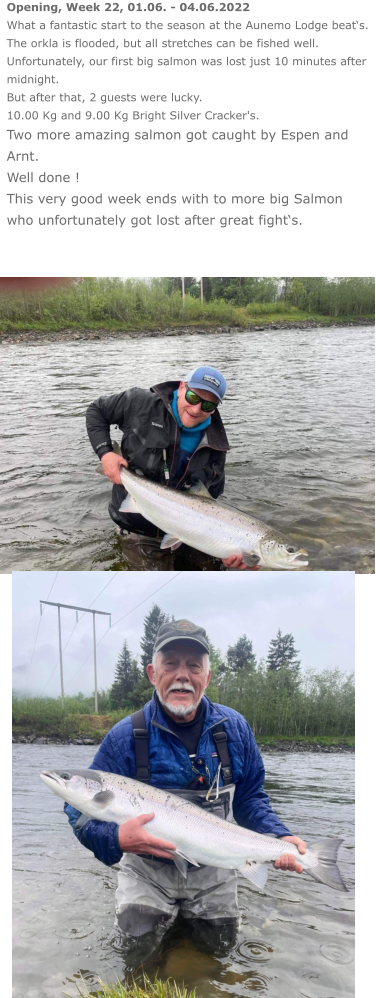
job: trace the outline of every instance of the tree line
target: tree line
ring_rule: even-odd
[[[309,277],[259,278],[249,277],[203,278],[204,299],[208,302],[219,298],[230,304],[243,307],[255,303],[278,303],[282,306],[291,305],[305,311],[317,313],[334,317],[344,315],[350,316],[374,314],[374,278],[350,277],[341,278]],[[186,291],[192,296],[198,298],[200,294],[199,282],[194,278],[185,278]],[[170,289],[179,290],[181,278],[169,278]]]
[[[326,669],[321,672],[302,669],[293,634],[283,634],[280,629],[270,642],[267,657],[257,661],[251,640],[243,634],[223,653],[210,642],[211,679],[206,692],[210,699],[240,712],[247,719],[257,739],[267,736],[322,736],[351,737],[354,733],[354,674],[345,674],[338,669]],[[146,667],[152,660],[155,637],[160,625],[171,618],[155,604],[145,617],[139,658],[133,655],[125,640],[115,665],[114,679],[110,688],[98,691],[99,714],[111,715],[114,722],[140,708],[150,699],[153,691],[146,673]],[[44,719],[49,728],[64,714],[91,714],[93,710],[93,698],[80,693],[73,697],[66,697],[63,711],[59,698],[30,698],[14,696],[14,725],[30,724],[33,719]]]
[[[210,322],[243,325],[266,314],[285,315],[299,313],[336,317],[372,317],[374,313],[374,280],[370,278],[256,278],[252,277],[232,278],[203,278],[204,301],[202,306],[200,282],[197,278],[184,278],[186,295],[182,297],[182,278],[154,278],[150,280],[92,277],[69,279],[56,285],[31,289],[8,288],[0,292],[0,322],[3,328],[32,325],[42,328],[58,328],[122,325],[126,328],[145,326],[150,328],[187,322],[199,322],[206,318]]]

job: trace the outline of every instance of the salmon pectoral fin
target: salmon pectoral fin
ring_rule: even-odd
[[[260,889],[263,889],[267,881],[268,871],[266,865],[254,862],[247,862],[245,866],[240,871],[250,882]]]
[[[170,851],[165,853],[170,856],[179,871],[186,880],[187,877],[188,863],[192,863],[195,867],[199,867],[199,864],[194,860],[187,857],[179,850]]]
[[[165,534],[161,541],[160,548],[161,549],[171,548],[171,550],[176,550],[183,542],[178,538],[173,536],[169,534]]]
[[[259,564],[260,560],[259,556],[256,554],[244,551],[241,552],[243,562],[248,566],[256,566]]]
[[[128,494],[121,504],[119,508],[119,512],[134,513],[139,513],[139,511],[136,503],[132,496]]]

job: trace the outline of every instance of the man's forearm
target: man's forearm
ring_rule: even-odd
[[[89,405],[86,414],[86,423],[89,439],[95,453],[101,458],[106,453],[112,450],[112,446],[110,432],[110,424],[102,410],[100,404],[100,399]]]
[[[89,819],[81,828],[76,829],[76,825],[80,816],[80,812],[68,804],[64,804],[64,809],[76,837],[80,843],[93,852],[96,858],[109,867],[120,861],[122,855],[122,851],[119,846],[118,831],[118,825],[114,822],[103,822],[93,819]]]

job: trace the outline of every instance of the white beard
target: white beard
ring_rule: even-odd
[[[176,705],[169,702],[170,701],[163,700],[157,688],[156,691],[159,700],[162,705],[168,711],[178,717],[183,717],[197,709],[198,705],[200,704],[204,694],[201,695],[198,700],[188,705],[180,704]]]

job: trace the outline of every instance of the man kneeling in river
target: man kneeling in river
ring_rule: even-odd
[[[109,731],[97,752],[90,768],[124,775],[176,793],[228,820],[233,816],[239,825],[258,832],[283,838],[296,844],[300,853],[306,852],[305,842],[290,833],[271,808],[268,797],[262,788],[265,774],[262,759],[249,725],[237,711],[212,702],[203,694],[210,680],[209,645],[207,634],[202,627],[184,619],[165,623],[159,629],[154,646],[153,663],[147,666],[148,678],[155,687],[153,698],[138,712],[121,720]],[[64,809],[79,841],[94,853],[97,858],[109,866],[119,863],[116,915],[117,930],[129,971],[156,954],[166,932],[172,926],[179,912],[190,923],[197,944],[221,952],[234,941],[238,918],[237,871],[207,866],[189,866],[185,880],[164,850],[176,848],[174,844],[152,836],[143,826],[154,817],[150,812],[120,824],[89,819],[76,829],[81,813],[66,803]],[[303,867],[292,855],[284,854],[274,862],[275,867],[300,873]]]
[[[122,531],[161,538],[164,534],[140,514],[119,512],[126,495],[120,476],[120,469],[123,465],[173,489],[186,489],[196,482],[202,482],[215,500],[223,493],[225,480],[224,466],[229,445],[218,409],[226,390],[226,380],[218,370],[209,366],[200,366],[184,381],[170,381],[156,385],[150,389],[133,388],[109,397],[102,397],[89,405],[86,416],[89,439],[102,464],[103,471],[113,484],[112,499],[109,505],[110,516]],[[240,554],[236,553],[222,562],[228,569],[257,570],[257,566],[246,566]],[[109,429],[115,423],[122,432],[121,455],[114,452]]]

